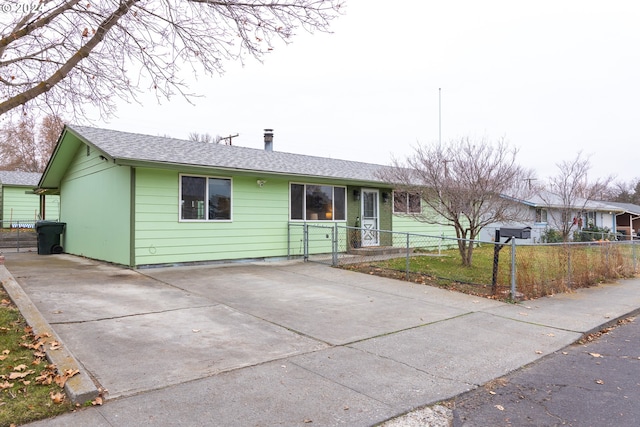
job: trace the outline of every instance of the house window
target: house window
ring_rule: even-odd
[[[330,220],[344,221],[346,217],[346,188],[337,186],[302,184],[291,184],[290,189],[290,216],[291,220],[309,220],[332,221]]]
[[[535,213],[535,222],[538,223],[547,223],[547,210],[545,209],[540,208],[536,208]]]
[[[421,200],[420,195],[415,193],[401,192],[394,192],[393,194],[394,200],[393,205],[394,213],[409,214],[417,214],[421,213]]]
[[[231,179],[224,178],[181,175],[180,178],[180,220],[223,221],[227,221],[231,220]]]

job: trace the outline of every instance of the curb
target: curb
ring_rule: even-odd
[[[15,279],[3,264],[4,260],[0,259],[0,282],[29,325],[33,328],[34,334],[38,335],[47,334],[60,344],[60,348],[55,350],[45,348],[46,355],[50,363],[54,364],[60,374],[68,370],[79,370],[77,374],[67,380],[64,388],[66,393],[74,404],[83,404],[96,398],[100,394],[98,389],[82,365],[77,361],[57,334],[45,319]]]

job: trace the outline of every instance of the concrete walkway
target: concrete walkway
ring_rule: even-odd
[[[636,311],[640,306],[640,280],[628,280],[514,305],[429,287],[306,263],[294,262],[176,267],[134,271],[67,255],[20,254],[6,254],[6,267],[37,310],[90,377],[106,390],[106,404],[32,424],[36,426],[92,425],[97,426],[183,425],[258,426],[334,425],[371,426],[423,406],[455,396],[567,346],[585,334]],[[3,281],[13,280],[6,272]]]

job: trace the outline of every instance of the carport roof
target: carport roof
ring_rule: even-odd
[[[57,179],[46,177],[65,137],[65,133],[70,132],[83,142],[99,150],[115,163],[125,165],[154,164],[158,166],[180,165],[240,171],[254,171],[266,173],[311,177],[332,178],[351,181],[379,183],[385,182],[378,177],[377,172],[389,166],[385,166],[353,161],[334,159],[236,146],[189,141],[166,137],[146,135],[84,126],[67,125],[63,131],[55,151],[45,172],[41,186],[51,188],[55,186]]]
[[[612,202],[607,202],[609,201],[603,203],[605,203],[623,209],[628,213],[632,214],[633,215],[640,215],[640,206],[635,204],[628,203]]]

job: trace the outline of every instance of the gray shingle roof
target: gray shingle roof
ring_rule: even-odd
[[[533,195],[523,202],[528,205],[536,207],[559,208],[566,208],[565,203],[560,196],[551,192],[544,190],[540,190],[538,194]],[[612,203],[599,201],[587,200],[576,196],[572,201],[574,204],[573,208],[597,211],[621,211],[622,208]]]
[[[375,172],[387,166],[352,161],[342,160],[234,146],[188,141],[178,139],[72,125],[67,127],[73,132],[81,136],[109,156],[117,160],[144,161],[160,163],[180,164],[237,170],[307,176],[335,178],[358,181],[381,182]]]
[[[640,215],[640,206],[634,204],[628,203],[614,202],[610,202],[606,201],[608,202],[602,202],[604,203],[624,209],[627,212],[636,215]]]
[[[37,187],[39,181],[42,173],[32,172],[10,171],[6,171],[0,170],[0,184],[6,185],[25,186]]]

